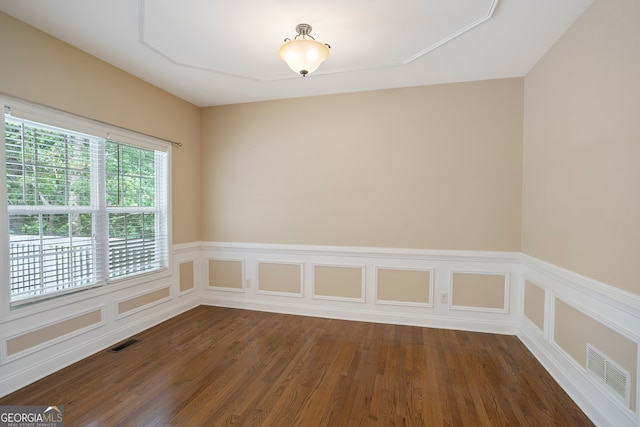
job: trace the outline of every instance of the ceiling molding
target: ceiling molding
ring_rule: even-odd
[[[319,2],[315,0],[135,0],[111,0],[107,1],[61,0],[33,1],[0,0],[1,11],[126,72],[200,107],[385,89],[525,76],[594,0],[396,0],[347,0]],[[307,23],[313,27],[312,34],[317,40],[332,45],[330,57],[311,75],[303,79],[291,70],[276,54],[284,38],[294,36],[296,24]]]

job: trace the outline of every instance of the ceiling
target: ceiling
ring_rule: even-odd
[[[115,66],[198,106],[208,106],[359,91],[524,76],[588,6],[591,0],[240,0],[0,0],[0,10]],[[331,45],[331,54],[316,72],[304,78],[290,70],[276,55],[285,37],[294,39],[296,24],[309,23],[313,28],[311,34],[319,41]]]

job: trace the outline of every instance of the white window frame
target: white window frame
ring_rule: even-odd
[[[60,292],[55,292],[39,297],[11,301],[11,289],[9,241],[9,214],[29,213],[33,214],[40,213],[38,209],[19,208],[10,209],[7,199],[6,162],[6,146],[4,139],[0,147],[0,204],[4,207],[0,208],[0,288],[0,297],[2,301],[0,312],[2,317],[18,309],[47,301],[47,305],[56,305],[61,301],[60,297],[66,295],[75,295],[86,290],[93,289],[92,295],[104,293],[169,276],[171,272],[171,189],[170,180],[172,143],[90,119],[23,101],[0,95],[0,109],[3,118],[0,131],[5,138],[5,123],[4,118],[5,108],[9,108],[12,116],[87,134],[106,140],[152,150],[166,153],[162,173],[156,175],[156,184],[166,197],[155,196],[163,205],[153,210],[162,212],[156,223],[156,229],[161,222],[164,229],[164,241],[156,241],[155,244],[163,246],[162,262],[159,268],[134,274],[109,279],[108,214],[105,201],[106,193],[104,181],[104,143],[101,143],[101,154],[98,160],[92,160],[91,168],[92,182],[91,191],[100,194],[98,213],[94,221],[100,222],[94,229],[94,233],[101,233],[103,237],[97,252],[95,262],[102,264],[102,275],[96,283]],[[82,209],[91,211],[97,207],[93,195],[91,206]],[[100,174],[102,179],[92,180],[95,172]],[[74,208],[62,207],[65,212],[70,212]]]

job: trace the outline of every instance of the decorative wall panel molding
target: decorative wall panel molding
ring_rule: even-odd
[[[207,257],[205,277],[207,278],[208,288],[229,292],[244,292],[245,288],[245,260],[241,258]]]
[[[287,296],[300,298],[304,296],[303,292],[304,272],[304,264],[297,262],[292,262],[257,260],[256,269],[256,274],[257,280],[256,285],[258,294],[271,295]]]
[[[205,288],[203,295],[203,304],[304,315],[366,321],[512,334],[517,332],[518,310],[509,308],[518,306],[520,285],[516,283],[511,291],[504,291],[504,306],[499,309],[452,310],[448,301],[442,302],[437,296],[450,293],[451,271],[475,271],[518,280],[520,276],[520,254],[508,252],[458,251],[443,251],[410,249],[231,243],[202,242],[203,258],[243,260],[245,283],[258,283],[259,264],[264,262],[297,264],[303,267],[301,295],[294,299],[287,295],[260,292],[257,288],[246,286],[242,294],[232,294],[221,289]],[[427,272],[428,278],[419,301],[412,301],[415,297],[407,297],[407,288],[399,287],[395,291],[386,285],[384,300],[378,298],[379,286],[378,273],[385,270],[412,272]],[[350,282],[344,287],[317,291],[316,274],[319,269],[339,270],[343,269],[349,273],[362,272],[344,279]]]
[[[450,282],[449,293],[451,295],[449,308],[453,310],[464,310],[485,312],[508,313],[510,307],[509,302],[510,280],[510,275],[497,272],[486,271],[452,270]]]
[[[184,296],[190,293],[199,293],[202,280],[202,275],[201,242],[193,242],[195,243],[173,245],[173,257],[177,271],[174,277],[176,281],[176,289],[179,296]]]
[[[321,299],[350,302],[365,303],[365,266],[356,264],[324,264],[312,262],[311,266],[313,274],[311,287],[313,299]]]
[[[104,306],[97,306],[83,311],[67,315],[63,318],[55,318],[44,324],[33,327],[28,330],[18,333],[3,340],[2,346],[3,350],[2,357],[3,362],[7,362],[30,354],[65,341],[101,326],[105,325],[105,311]]]
[[[433,297],[433,285],[434,269],[425,267],[421,268],[414,268],[398,266],[379,266],[375,267],[376,304],[400,305],[432,308],[434,306]]]
[[[120,318],[146,309],[153,305],[168,301],[171,297],[171,291],[170,287],[161,287],[163,288],[148,291],[138,295],[117,301],[118,314],[118,318]]]
[[[520,339],[595,424],[600,426],[623,427],[640,426],[638,398],[640,391],[637,375],[640,370],[640,297],[526,255],[522,255],[522,285],[534,290],[541,289],[545,297],[535,296],[535,303],[529,307],[536,307],[540,304],[544,304],[543,329],[523,313],[517,335]],[[634,389],[632,393],[634,398],[627,406],[606,387],[598,383],[587,370],[585,361],[579,351],[584,350],[585,358],[587,348],[572,351],[566,347],[565,338],[555,336],[559,327],[563,328],[563,336],[570,334],[568,320],[576,323],[574,335],[595,334],[591,329],[601,329],[596,338],[612,343],[623,342],[626,347],[634,347],[635,353],[632,357]],[[558,317],[567,316],[567,312],[576,313],[578,321]],[[522,292],[522,307],[527,304],[525,292]],[[571,337],[570,342],[584,344],[576,337]],[[559,305],[563,308],[558,313]]]

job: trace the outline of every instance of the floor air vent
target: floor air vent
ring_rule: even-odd
[[[108,350],[110,352],[119,352],[140,341],[135,339],[130,339]]]
[[[593,374],[622,400],[628,408],[630,406],[630,373],[621,367],[606,355],[587,342],[587,370]]]

